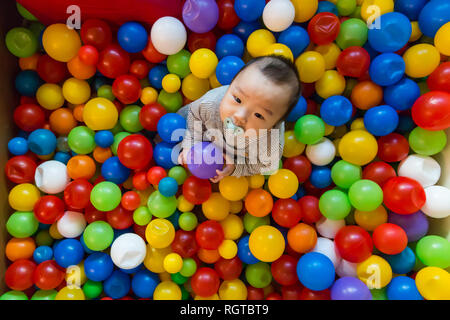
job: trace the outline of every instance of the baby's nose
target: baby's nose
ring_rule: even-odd
[[[233,113],[233,120],[234,124],[238,126],[242,126],[245,125],[247,118],[247,114],[246,116],[245,112],[242,111],[238,112],[240,111]]]

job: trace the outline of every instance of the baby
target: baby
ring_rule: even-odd
[[[295,65],[289,60],[280,56],[266,56],[256,58],[248,62],[236,75],[230,85],[216,88],[211,90],[197,100],[179,109],[177,113],[181,115],[187,119],[187,129],[181,145],[182,149],[177,160],[180,164],[187,163],[187,153],[195,143],[201,141],[212,141],[224,150],[225,165],[222,170],[216,170],[217,175],[210,180],[216,183],[226,176],[249,176],[257,174],[269,174],[278,170],[283,151],[284,141],[284,120],[295,106],[301,94],[301,85]]]

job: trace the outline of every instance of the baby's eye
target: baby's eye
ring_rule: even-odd
[[[240,105],[241,101],[238,97],[234,96],[233,95],[234,100],[238,103],[239,103]]]
[[[257,113],[255,113],[255,115],[256,117],[261,119],[264,120],[264,118],[261,114]]]

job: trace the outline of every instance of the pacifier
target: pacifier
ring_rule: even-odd
[[[224,129],[227,130],[227,133],[232,133],[230,134],[237,135],[244,134],[244,129],[234,124],[232,118],[228,117],[224,120]]]

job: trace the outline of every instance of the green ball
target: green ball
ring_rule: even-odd
[[[16,291],[12,290],[14,291],[9,291],[0,296],[0,300],[28,300],[28,299],[27,295],[24,292],[20,291]]]
[[[36,244],[38,246],[52,246],[54,240],[50,235],[48,230],[41,230],[36,234],[35,238]]]
[[[87,280],[85,284],[83,285],[82,289],[87,299],[94,299],[98,297],[102,292],[103,291],[103,287],[102,282],[98,282],[90,280]]]
[[[183,104],[183,100],[181,95],[180,92],[170,93],[169,93],[162,89],[159,94],[158,97],[157,102],[163,106],[166,110],[168,112],[174,113],[178,111],[182,105]]]
[[[388,300],[386,291],[386,287],[379,289],[371,289],[370,291],[372,295],[373,300]]]
[[[361,19],[362,21],[361,12],[361,6],[356,6],[355,10],[349,15],[350,18]]]
[[[341,24],[340,31],[337,38],[336,37],[336,42],[341,49],[343,50],[347,48],[352,46],[356,46],[363,47],[367,40],[368,36],[368,28],[365,22],[360,19],[352,18],[345,21]]]
[[[97,96],[105,98],[111,101],[115,101],[115,97],[112,91],[112,86],[110,85],[105,84],[105,85],[100,86],[98,90],[97,91]]]
[[[33,212],[21,212],[17,211],[12,214],[8,219],[6,225],[7,230],[12,237],[19,238],[26,238],[32,236],[38,229],[39,223],[35,216]]]
[[[179,272],[181,275],[188,278],[195,274],[197,267],[195,260],[191,258],[186,258],[184,259],[183,260],[183,265],[180,271]]]
[[[103,221],[94,221],[88,225],[84,231],[83,235],[83,239],[88,249],[95,251],[100,251],[104,250],[110,246],[113,241],[114,236],[114,232],[111,226],[107,222]]]
[[[175,54],[168,56],[167,61],[167,67],[169,72],[177,75],[181,78],[183,78],[190,74],[191,71],[189,67],[189,61],[191,56],[190,52],[184,49],[182,49],[182,50]]]
[[[271,269],[268,263],[260,262],[254,263],[256,264],[247,265],[245,272],[245,276],[248,283],[252,286],[256,288],[262,288],[266,287],[271,283],[272,279]]]
[[[262,217],[256,217],[248,213],[247,212],[244,216],[243,222],[245,230],[250,234],[253,230],[260,226],[266,225],[270,225],[270,219],[269,215]]]
[[[181,166],[173,166],[168,172],[168,176],[176,180],[178,185],[182,185],[183,184],[187,177],[187,173],[185,169]]]
[[[152,193],[148,199],[148,207],[152,215],[159,218],[166,218],[172,215],[175,211],[177,207],[177,200],[175,196],[167,197],[163,196],[158,190]]]
[[[409,138],[409,143],[412,150],[416,153],[422,155],[429,156],[434,155],[442,151],[446,145],[447,139],[445,132],[442,130],[437,131],[433,131],[427,130],[419,127],[415,127],[410,133]]]
[[[365,179],[363,179],[354,183],[350,188],[348,194],[349,199],[352,206],[361,211],[373,211],[381,205],[383,201],[383,192],[381,188],[378,184],[373,181]]]
[[[111,150],[114,155],[117,155],[117,149],[119,144],[122,140],[124,138],[132,134],[128,133],[129,132],[119,132],[114,135],[114,141],[112,145],[111,146]]]
[[[102,211],[111,211],[115,209],[120,203],[122,194],[120,189],[115,183],[107,181],[102,181],[94,186],[91,192],[90,199],[92,204],[97,210]]]
[[[182,295],[182,300],[188,300],[190,298],[190,294],[186,289],[184,286],[180,286],[181,291]]]
[[[171,274],[171,278],[173,282],[174,282],[178,285],[182,285],[182,284],[186,283],[189,278],[187,277],[185,277],[178,272],[178,273]]]
[[[21,3],[16,2],[17,9],[19,14],[25,19],[31,21],[38,21],[38,19],[25,8],[20,4]]]
[[[73,128],[70,132],[68,136],[68,144],[71,150],[78,154],[88,154],[92,152],[95,148],[96,144],[95,143],[95,132],[89,128],[85,126],[80,126]]]
[[[450,242],[446,239],[442,237],[434,235],[429,235],[420,239],[417,243],[416,249],[416,253],[418,257],[426,266],[437,267],[444,269],[448,268],[450,265]]]
[[[348,16],[353,13],[356,8],[357,2],[356,4],[356,0],[338,0],[336,4],[339,16]]]
[[[341,220],[348,216],[352,209],[347,194],[344,192],[339,190],[333,189],[334,190],[329,190],[322,194],[319,200],[319,209],[322,214],[327,218],[331,220]]]
[[[31,298],[31,300],[55,300],[56,294],[57,296],[57,291],[55,290],[39,290],[35,292]]]
[[[304,144],[315,144],[319,142],[323,137],[325,133],[325,126],[323,120],[317,116],[313,115],[304,115],[297,120],[295,124],[294,130],[294,134],[297,140]]]
[[[141,124],[139,118],[139,114],[141,109],[142,108],[137,105],[129,105],[122,110],[119,117],[119,121],[121,125],[126,131],[134,133],[138,132],[142,130],[143,130],[143,126]]]
[[[352,184],[361,179],[362,175],[362,170],[360,166],[352,164],[344,160],[340,160],[333,165],[331,171],[331,177],[334,183],[341,188],[348,189]]]
[[[178,219],[178,223],[181,229],[187,231],[191,231],[195,229],[198,223],[198,219],[197,219],[196,215],[191,212],[185,212],[181,214]]]
[[[6,35],[5,42],[8,49],[11,53],[17,57],[22,58],[30,57],[37,52],[39,46],[37,38],[33,32],[28,29],[21,27],[17,27],[10,30]]]
[[[133,218],[134,222],[138,225],[143,226],[147,225],[151,220],[152,219],[152,215],[147,207],[143,206],[138,208],[133,212]]]

